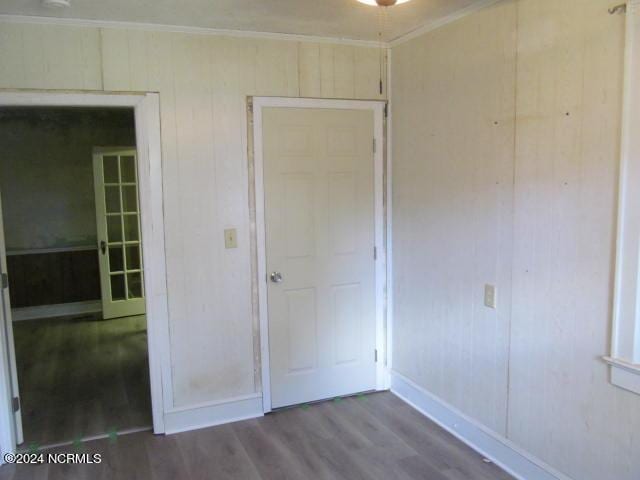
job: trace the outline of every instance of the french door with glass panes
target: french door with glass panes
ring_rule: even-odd
[[[134,148],[95,148],[93,157],[94,178],[100,273],[103,313],[103,319],[139,315],[145,312],[138,190],[136,159],[136,152]]]

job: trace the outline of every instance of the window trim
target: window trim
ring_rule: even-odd
[[[611,383],[622,388],[640,394],[640,89],[632,87],[640,83],[640,6],[640,0],[628,0],[626,11],[625,69],[624,80],[620,175],[619,186],[617,242],[611,354],[603,359],[611,366]]]

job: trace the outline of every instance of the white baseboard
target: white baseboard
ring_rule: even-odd
[[[262,394],[259,393],[211,403],[187,407],[174,408],[164,414],[165,434],[170,434],[193,430],[239,421],[263,416]]]
[[[52,318],[64,316],[80,315],[92,313],[97,313],[102,311],[102,304],[100,300],[95,301],[89,301],[39,306],[15,308],[11,311],[13,321],[17,321]]]
[[[466,444],[499,466],[519,480],[573,480],[543,462],[524,451],[507,439],[495,433],[441,400],[399,373],[391,372],[391,392],[412,406]]]

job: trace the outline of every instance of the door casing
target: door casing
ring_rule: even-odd
[[[142,235],[143,262],[145,269],[144,283],[149,359],[153,430],[156,434],[165,432],[165,406],[173,406],[173,392],[171,378],[166,271],[166,263],[164,243],[164,229],[159,95],[155,93],[125,94],[111,93],[43,91],[5,91],[0,91],[0,107],[31,107],[35,106],[58,107],[126,107],[134,110],[138,159],[137,167]],[[16,452],[16,437],[13,425],[13,413],[10,396],[11,382],[5,328],[0,328],[0,455],[0,465],[4,454]],[[0,320],[5,326],[7,319],[0,308]]]
[[[336,109],[357,110],[371,110],[374,115],[374,140],[375,144],[374,159],[375,242],[376,252],[375,266],[376,340],[377,361],[376,368],[376,391],[389,389],[390,382],[387,362],[390,352],[386,333],[388,329],[387,321],[387,236],[389,231],[385,214],[386,183],[389,179],[385,172],[384,115],[386,102],[380,101],[318,99],[279,97],[254,97],[250,100],[252,108],[255,210],[257,267],[258,303],[260,340],[262,393],[264,414],[271,411],[271,393],[269,351],[269,335],[266,254],[266,233],[265,214],[262,109],[267,107],[280,108]]]

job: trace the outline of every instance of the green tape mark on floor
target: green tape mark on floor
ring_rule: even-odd
[[[301,408],[304,410],[308,410],[309,409],[309,405],[307,404],[303,404]]]
[[[73,442],[73,445],[75,449],[81,449],[82,447],[82,441],[81,437],[77,437]]]
[[[118,434],[116,429],[114,428],[113,428],[108,431],[109,441],[112,443],[118,442],[117,441]]]
[[[335,403],[338,403],[342,401],[342,397],[336,397],[334,400]]]
[[[358,393],[357,398],[361,400],[366,400],[367,398],[365,394],[359,394]]]
[[[37,453],[39,450],[39,445],[36,443],[31,443],[29,446],[29,452],[32,453]]]

